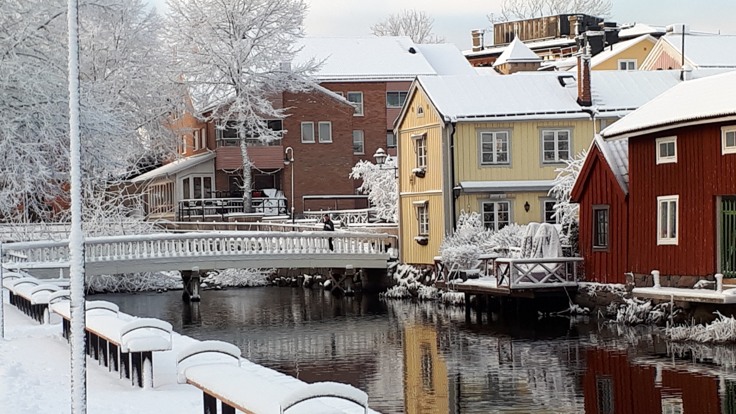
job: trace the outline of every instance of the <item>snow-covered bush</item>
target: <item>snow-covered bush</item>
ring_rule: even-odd
[[[554,207],[555,213],[554,215],[562,226],[561,242],[572,247],[572,255],[576,255],[580,252],[577,246],[577,236],[579,216],[579,204],[570,202],[571,192],[583,166],[587,155],[587,150],[584,150],[569,160],[564,160],[566,166],[556,169],[557,175],[548,194],[556,199],[556,203]]]
[[[669,303],[661,303],[657,305],[653,305],[651,301],[646,301],[634,298],[631,299],[625,298],[623,303],[617,308],[615,322],[632,325],[641,324],[661,324],[665,322],[672,312]],[[678,312],[676,309],[674,312]]]
[[[361,160],[353,167],[349,177],[356,180],[362,179],[363,181],[358,190],[368,195],[369,203],[376,208],[376,218],[390,222],[398,222],[398,182],[395,174],[396,162],[396,158],[388,156],[382,166],[377,165],[365,160]]]
[[[485,228],[480,214],[476,212],[467,213],[462,211],[458,219],[455,232],[444,239],[440,247],[440,254],[442,258],[442,262],[450,269],[456,269],[469,270],[477,268],[480,263],[480,255],[485,252],[482,248],[490,249],[493,232]]]
[[[526,225],[519,225],[515,223],[512,223],[495,232],[491,235],[489,243],[492,250],[505,253],[513,251],[519,251],[522,245],[524,234],[526,230]]]
[[[137,292],[161,290],[174,289],[181,289],[183,286],[181,277],[179,272],[144,272],[139,273],[116,275],[89,275],[86,279],[87,291],[91,293],[116,293]]]
[[[736,341],[736,319],[733,317],[727,317],[719,312],[715,312],[717,316],[715,320],[705,325],[683,326],[670,327],[666,332],[667,336],[674,341],[691,341],[705,343],[723,343]]]
[[[223,270],[216,270],[208,272],[207,276],[201,281],[208,285],[212,285],[224,287],[255,287],[268,285],[268,277],[272,270],[254,269],[225,269]]]

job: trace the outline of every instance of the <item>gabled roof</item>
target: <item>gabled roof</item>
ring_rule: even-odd
[[[620,138],[640,135],[658,130],[667,129],[682,125],[712,122],[722,119],[736,119],[736,70],[721,74],[683,82],[667,91],[617,122],[608,127],[601,132],[602,138]]]
[[[368,37],[306,37],[300,40],[298,46],[299,50],[293,61],[298,64],[313,58],[322,64],[313,76],[319,81],[412,81],[416,75],[432,75],[453,73],[466,70],[471,66],[454,45],[416,45],[409,37],[372,36]]]
[[[621,25],[621,29],[619,33],[619,38],[624,39],[629,39],[634,37],[638,37],[645,34],[652,35],[656,37],[663,35],[666,31],[666,27],[662,26],[651,25],[640,23],[635,23],[633,24],[625,25]]]
[[[140,175],[130,180],[133,183],[137,183],[177,174],[178,173],[194,167],[207,161],[214,159],[217,153],[208,150],[208,152],[178,159],[170,163]]]
[[[605,62],[632,47],[644,41],[648,41],[653,44],[658,40],[652,36],[647,34],[617,43],[607,47],[602,51],[591,58],[591,69],[595,69],[599,65]],[[573,71],[577,71],[577,66],[576,64],[568,70]]]
[[[692,32],[684,35],[685,39],[685,54],[686,62],[691,66],[695,68],[736,68],[736,35],[701,34]],[[682,43],[683,37],[682,33],[669,33],[659,39],[661,42],[665,42],[679,54],[682,55]]]
[[[609,71],[591,71],[591,90],[593,101],[593,107],[601,114],[607,116],[622,116],[638,108],[679,83],[680,71],[624,71],[613,70]]]
[[[600,135],[596,135],[593,140],[587,156],[582,168],[571,191],[571,200],[579,203],[583,195],[584,185],[593,170],[594,160],[596,150],[600,152],[605,162],[618,183],[624,195],[628,194],[629,177],[628,158],[628,140],[618,140],[606,141],[601,138]]]
[[[516,36],[513,41],[506,47],[504,51],[494,63],[494,67],[507,63],[541,62],[543,60],[521,41]]]
[[[509,120],[536,119],[552,119],[588,117],[576,102],[576,88],[562,85],[554,73],[537,73],[521,72],[504,76],[418,76],[417,83],[425,92],[445,121],[472,120],[477,121],[501,119]]]

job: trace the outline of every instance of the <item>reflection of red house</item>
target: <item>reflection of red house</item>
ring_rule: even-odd
[[[661,379],[657,375],[657,369],[654,365],[632,363],[625,351],[591,348],[586,351],[587,368],[583,382],[585,414],[632,414],[672,412],[706,414],[721,414],[721,398],[719,394],[719,381],[716,377],[696,373],[660,368]],[[663,407],[670,410],[663,412]]]
[[[736,91],[736,73],[731,72],[706,78],[684,82],[659,96],[601,132],[602,139],[608,144],[613,140],[628,140],[628,161],[616,163],[615,157],[599,156],[612,146],[598,143],[598,149],[594,148],[573,190],[573,199],[580,203],[580,245],[587,261],[588,279],[596,281],[622,281],[622,271],[645,275],[656,269],[664,276],[686,276],[703,277],[720,272],[727,276],[736,276],[736,102],[732,99]],[[620,182],[626,168],[628,173],[628,199],[624,186],[616,186],[613,178]],[[617,256],[602,254],[606,248]]]

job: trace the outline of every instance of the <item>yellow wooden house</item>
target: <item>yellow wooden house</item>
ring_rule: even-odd
[[[413,83],[405,105],[395,125],[398,139],[399,177],[400,261],[421,266],[433,264],[445,235],[452,233],[461,211],[481,213],[486,227],[497,230],[511,223],[554,222],[553,209],[555,202],[548,194],[559,169],[565,166],[565,161],[589,147],[597,131],[679,82],[679,75],[673,72],[613,71],[581,71],[577,75],[566,72],[519,73],[505,76],[420,76]],[[590,61],[581,67],[589,67]]]

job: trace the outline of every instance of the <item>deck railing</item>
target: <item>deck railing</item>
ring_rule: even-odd
[[[579,257],[563,257],[559,258],[526,258],[522,259],[510,258],[499,258],[494,260],[494,274],[496,278],[498,287],[506,287],[510,289],[521,289],[575,285],[578,281],[577,270],[578,264],[584,260]]]
[[[241,198],[207,198],[203,199],[186,199],[179,201],[178,208],[178,218],[181,220],[194,220],[192,219],[204,220],[209,217],[223,217],[228,214],[237,213],[244,213],[244,200]],[[265,216],[270,216],[282,214],[287,214],[287,199],[282,197],[252,197],[252,212],[261,214]]]
[[[316,221],[320,221],[324,214],[330,214],[331,219],[334,221],[339,221],[347,224],[368,223],[374,219],[376,215],[376,210],[372,207],[367,209],[334,210],[316,211],[304,211],[303,215],[305,219],[312,219]]]

